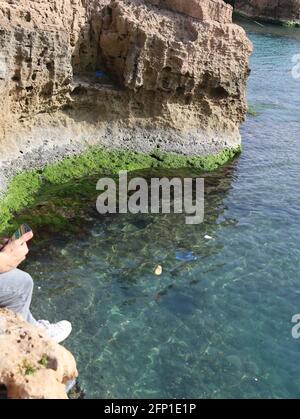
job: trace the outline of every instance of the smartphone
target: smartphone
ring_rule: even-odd
[[[14,234],[11,238],[11,241],[14,241],[20,238],[25,234],[32,231],[32,229],[26,224],[22,224],[19,228]]]

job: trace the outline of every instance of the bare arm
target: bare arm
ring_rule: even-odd
[[[24,235],[19,239],[15,241],[8,243],[0,252],[0,273],[8,272],[16,268],[25,260],[27,255],[29,251],[27,244],[28,241],[32,239],[34,233],[30,232]]]

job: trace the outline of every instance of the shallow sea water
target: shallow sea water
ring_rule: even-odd
[[[33,245],[31,257],[25,267],[34,277],[36,286],[33,309],[35,316],[53,320],[71,319],[75,330],[66,345],[77,358],[81,384],[88,398],[300,398],[300,341],[291,337],[291,317],[300,311],[300,167],[300,83],[291,78],[292,56],[300,53],[300,31],[245,25],[255,49],[251,62],[252,71],[248,88],[249,103],[258,116],[249,116],[242,129],[244,151],[241,156],[217,172],[206,176],[206,209],[204,225],[186,226],[183,216],[120,215],[101,217],[94,212],[94,198],[87,202],[87,210],[82,212],[76,232],[56,233],[51,224]],[[152,273],[157,264],[163,266],[163,273],[159,278]],[[179,260],[178,254],[192,254],[195,258]],[[73,198],[82,204],[83,198],[78,194]],[[25,212],[20,218],[31,221]],[[68,205],[66,196],[61,205]],[[41,206],[49,205],[49,198]],[[207,233],[213,240],[205,240]]]

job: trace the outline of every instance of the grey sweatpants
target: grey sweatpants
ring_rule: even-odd
[[[15,269],[7,273],[0,274],[0,308],[7,308],[16,313],[20,314],[24,320],[36,326],[37,322],[33,317],[30,311],[30,307],[32,298],[33,288],[33,281],[30,275],[18,269]]]

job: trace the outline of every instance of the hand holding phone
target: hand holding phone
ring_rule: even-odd
[[[22,225],[12,237],[2,250],[1,249],[0,256],[1,254],[0,263],[0,271],[1,273],[9,271],[16,268],[25,260],[27,255],[29,251],[27,244],[27,242],[33,238],[33,233],[30,227],[26,225]]]
[[[19,228],[14,234],[11,238],[6,238],[0,239],[0,251],[1,251],[11,242],[13,242],[23,237],[23,241],[24,243],[28,241],[33,237],[32,230],[27,224],[22,224]],[[32,234],[27,234],[30,233]]]
[[[15,241],[23,237],[24,241],[24,243],[30,240],[33,236],[33,233],[32,236],[29,234],[27,233],[32,233],[32,229],[26,224],[22,224],[19,228],[14,234],[11,238],[11,241]]]

